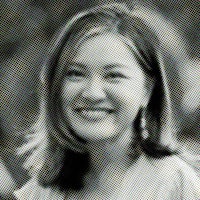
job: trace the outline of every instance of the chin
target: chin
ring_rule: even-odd
[[[70,113],[67,119],[71,127],[76,134],[81,138],[88,141],[93,141],[104,140],[115,137],[120,131],[119,132],[120,127],[119,126],[116,122],[115,118],[111,115],[109,117],[99,120],[101,119],[95,120],[88,120],[82,117],[81,117],[75,113]]]
[[[111,139],[115,137],[119,134],[119,131],[110,127],[111,128],[107,127],[107,129],[104,125],[104,127],[94,127],[94,126],[90,128],[79,128],[73,127],[73,129],[78,136],[85,140],[89,142],[90,141],[102,141]]]

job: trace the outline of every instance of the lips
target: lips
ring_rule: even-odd
[[[95,121],[104,120],[107,116],[113,112],[113,109],[107,108],[99,108],[87,107],[85,108],[76,108],[75,111],[82,117],[86,119],[91,121]]]

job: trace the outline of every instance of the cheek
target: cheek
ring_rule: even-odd
[[[122,87],[120,87],[113,89],[113,101],[114,101],[116,106],[119,111],[120,112],[127,116],[132,117],[134,117],[138,112],[144,101],[145,97],[146,90],[143,83],[139,84],[129,84],[125,85]]]
[[[80,86],[76,84],[71,84],[66,82],[64,83],[63,84],[61,90],[61,97],[62,105],[64,106],[68,106],[73,104],[78,97],[81,89],[80,90]]]

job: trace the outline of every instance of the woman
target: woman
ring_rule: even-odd
[[[169,94],[164,69],[166,49],[162,49],[159,39],[154,32],[142,18],[131,12],[123,4],[110,4],[83,12],[72,18],[56,36],[56,40],[51,48],[43,69],[41,77],[43,83],[42,88],[40,113],[38,120],[31,129],[32,133],[28,134],[28,143],[20,149],[20,154],[29,154],[24,167],[29,170],[32,178],[27,184],[15,193],[16,199],[53,199],[124,199],[198,199],[200,195],[198,185],[200,181],[194,171],[176,156],[173,154],[175,147],[171,131],[171,118]]]

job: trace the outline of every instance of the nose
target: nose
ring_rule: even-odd
[[[101,78],[93,78],[92,80],[88,81],[88,82],[84,88],[82,92],[82,97],[92,102],[95,101],[100,101],[106,98],[106,95],[104,85],[102,81],[102,80],[99,79]]]

